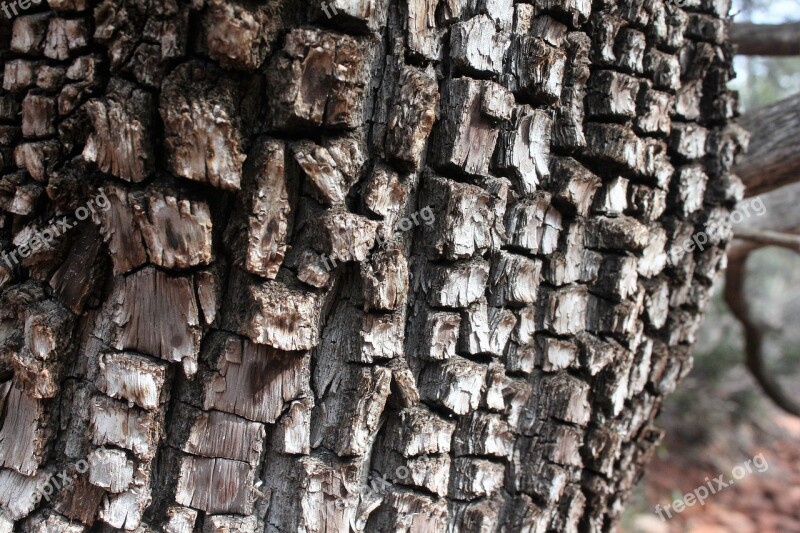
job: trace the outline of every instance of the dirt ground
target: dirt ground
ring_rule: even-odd
[[[771,412],[763,428],[744,424],[737,428],[729,439],[696,449],[687,448],[685,444],[668,437],[664,452],[651,463],[622,529],[625,533],[800,533],[800,419],[783,414],[768,406]],[[696,504],[680,513],[672,512],[672,519],[661,520],[655,511],[655,504],[666,505],[681,496],[706,483],[706,477],[710,479],[724,474],[726,480],[731,478],[731,469],[761,453],[769,466],[760,473],[756,470],[727,487],[709,496],[704,505]]]

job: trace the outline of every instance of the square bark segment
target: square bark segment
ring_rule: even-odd
[[[269,113],[268,121],[271,127],[284,130],[305,129],[323,126],[339,129],[359,127],[363,118],[366,85],[372,52],[372,43],[364,38],[357,38],[326,31],[307,29],[295,29],[287,35],[283,52],[272,60],[267,71],[268,90],[267,97]]]

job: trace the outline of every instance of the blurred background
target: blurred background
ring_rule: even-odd
[[[667,435],[628,507],[621,530],[630,533],[669,533],[673,532],[800,533],[800,419],[778,409],[764,394],[745,367],[741,326],[732,315],[721,296],[725,280],[720,279],[696,346],[694,369],[667,402],[658,422]],[[767,365],[788,394],[800,402],[800,254],[769,246],[753,253],[747,264],[746,296],[755,315],[767,325],[765,356]],[[730,85],[739,92],[742,113],[775,102],[800,92],[800,57],[736,57],[737,79]],[[752,473],[707,499],[704,506],[695,505],[662,521],[654,511],[656,504],[664,506],[722,473],[731,478],[731,469],[762,453],[769,467],[764,473]],[[800,0],[735,0],[732,12],[735,21],[768,24],[800,21]]]

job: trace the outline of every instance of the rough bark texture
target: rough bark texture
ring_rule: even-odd
[[[726,214],[738,198],[730,172],[741,136],[732,124],[736,100],[724,87],[732,75],[723,0],[692,0],[683,10],[661,0],[534,0],[330,0],[323,5],[292,0],[51,0],[0,24],[0,250],[23,249],[21,264],[0,262],[0,531],[287,532],[389,531],[432,532],[606,531],[612,528],[662,433],[652,424],[663,399],[691,367],[690,348],[731,233]],[[71,216],[97,196],[94,213],[45,247],[30,242],[54,217]],[[697,231],[709,235],[705,248],[676,252]],[[60,472],[73,479],[68,489],[44,489]]]

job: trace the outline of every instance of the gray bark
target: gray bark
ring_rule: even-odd
[[[664,397],[691,368],[690,349],[732,231],[724,223],[738,191],[729,172],[741,142],[732,121],[736,99],[724,86],[732,75],[723,1],[696,1],[685,11],[661,1],[364,0],[298,1],[51,0],[0,26],[3,85],[0,102],[0,250],[23,246],[54,217],[71,215],[101,194],[108,202],[50,245],[27,249],[20,263],[0,266],[0,528],[28,531],[244,532],[267,531],[604,531],[612,529],[662,433],[653,423]],[[711,240],[705,248],[677,253],[688,237],[703,230]],[[52,489],[50,475],[62,473],[73,479],[68,489]]]

